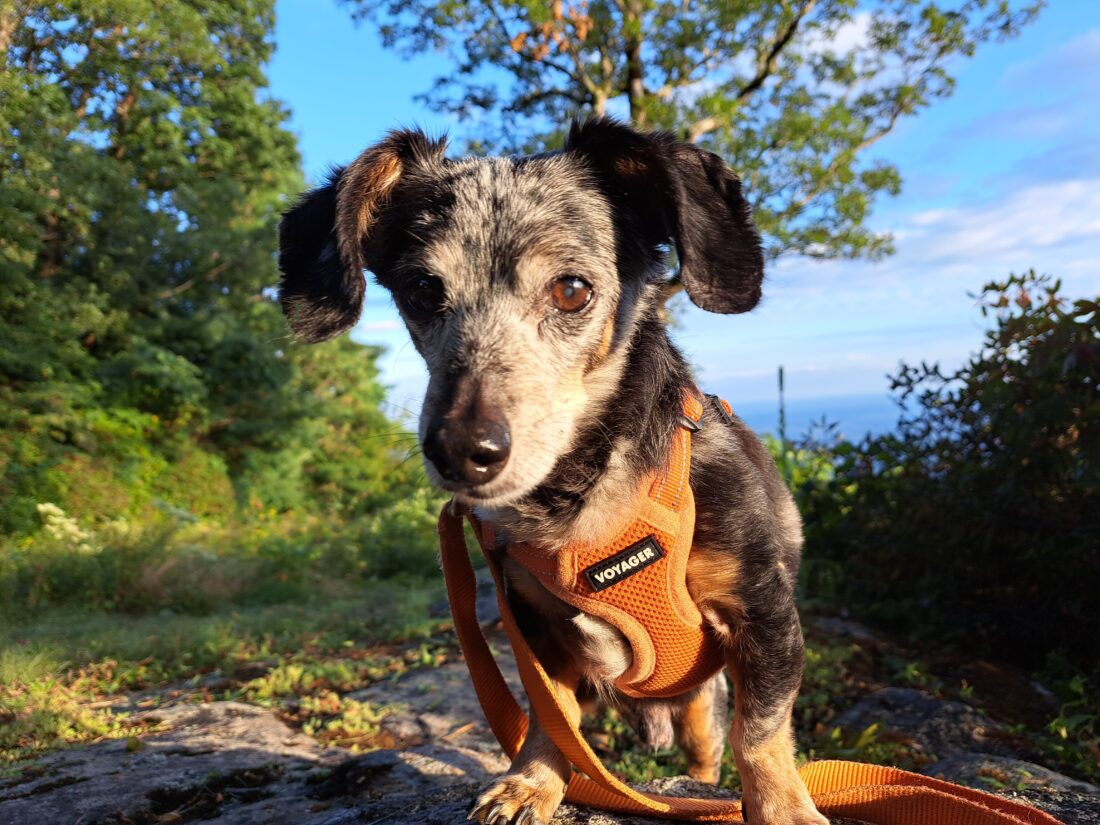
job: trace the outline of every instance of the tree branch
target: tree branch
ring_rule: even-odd
[[[555,97],[560,97],[570,101],[579,106],[592,102],[590,98],[576,91],[558,88],[552,88],[530,92],[522,96],[512,103],[504,107],[504,111],[521,112],[525,108]]]
[[[642,48],[641,25],[642,8],[639,0],[632,0],[622,5],[624,29],[628,26],[633,33],[626,40],[626,79],[625,90],[628,96],[630,120],[636,127],[645,128],[646,114],[643,104],[645,94],[644,81],[644,70],[641,52]]]
[[[762,87],[768,78],[774,73],[780,55],[793,38],[801,22],[816,4],[816,0],[807,0],[800,10],[793,16],[786,26],[778,31],[764,53],[758,57],[756,74],[736,95],[736,100],[742,100],[750,96]]]
[[[207,282],[211,281],[231,266],[229,261],[224,261],[213,267],[202,275],[193,277],[173,287],[163,291],[154,296],[154,300],[164,300],[178,295],[189,290],[200,282]]]
[[[802,209],[823,192],[827,182],[835,173],[841,162],[845,157],[851,159],[882,138],[892,130],[903,111],[900,105],[892,111],[886,125],[869,135],[855,146],[844,152],[838,153],[826,168],[817,185],[811,188],[803,197],[796,201],[785,211],[793,215]]]
[[[8,0],[1,0],[0,5],[0,63],[5,62],[6,53],[9,48],[15,32],[21,23],[25,12],[19,5]]]
[[[582,83],[581,79],[565,66],[547,58],[536,59],[534,55],[519,49],[512,48],[513,53],[519,58],[530,64],[541,66],[547,66],[556,70],[563,74],[575,83]],[[495,2],[491,2],[486,4],[490,13],[500,30],[503,42],[512,43],[516,37],[510,35],[508,29],[506,21],[502,18]]]
[[[685,139],[689,142],[695,143],[706,134],[716,129],[721,125],[721,121],[717,118],[711,116],[707,116],[696,121],[688,126],[685,131]]]

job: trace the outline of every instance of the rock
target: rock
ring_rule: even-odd
[[[438,667],[414,670],[398,680],[377,683],[367,688],[347,694],[351,698],[391,709],[380,723],[383,730],[400,743],[416,744],[429,741],[440,741],[477,750],[497,751],[499,747],[484,718],[483,712],[474,690],[464,660],[456,659]],[[491,646],[498,654],[497,659],[505,679],[515,695],[524,701],[524,694],[506,636],[500,630],[486,634]]]
[[[823,616],[809,618],[810,623],[817,629],[831,637],[848,637],[860,642],[879,642],[883,639],[871,629],[856,621],[840,617]]]
[[[911,688],[887,687],[876,691],[837,717],[836,724],[849,731],[861,731],[876,723],[886,730],[909,739],[913,747],[929,758],[941,757],[960,752],[977,752],[1010,755],[1011,749],[1004,743],[1010,736],[1006,728],[971,706],[958,702],[939,699],[925,692]]]
[[[483,625],[494,625],[501,620],[494,581],[490,572],[487,568],[480,568],[474,571],[477,583],[476,598],[476,613],[479,623]],[[429,607],[429,614],[434,617],[439,618],[450,616],[450,608],[447,599],[443,598]]]
[[[1100,788],[1087,782],[1076,780],[1037,764],[1020,759],[979,753],[958,753],[940,760],[924,769],[922,773],[985,790],[997,790],[1003,788],[1014,790],[1043,787],[1062,792],[1100,795]]]
[[[202,821],[214,825],[424,825],[462,823],[471,801],[508,764],[485,722],[463,660],[457,659],[355,692],[349,696],[388,708],[380,726],[394,747],[363,754],[323,747],[282,723],[271,710],[230,702],[174,705],[133,714],[148,721],[159,719],[166,730],[143,735],[137,748],[123,739],[46,755],[14,779],[0,779],[0,822],[4,825],[48,825],[77,822],[86,825],[145,825]],[[1100,825],[1100,790],[1022,760],[1020,750],[1012,751],[1010,732],[967,704],[939,699],[915,689],[889,688],[877,691],[837,719],[842,726],[861,731],[874,722],[911,741],[932,761],[928,773],[1027,800],[1071,825]],[[602,813],[563,804],[553,825],[657,825],[661,820]],[[731,798],[731,793],[682,777],[651,782],[643,788],[662,794]],[[489,636],[506,679],[522,702],[523,694],[505,638],[498,629]]]
[[[1020,799],[1047,812],[1066,825],[1100,825],[1100,796],[1067,791],[1036,788],[1019,792],[1005,793],[1007,797]]]
[[[353,797],[360,803],[384,799],[391,802],[399,796],[426,798],[441,790],[457,786],[473,789],[487,783],[492,776],[503,773],[510,763],[502,754],[489,754],[446,745],[427,745],[406,750],[378,750],[345,761],[311,791],[312,795],[322,799]]]
[[[178,816],[180,822],[200,818],[218,825],[276,825],[301,822],[317,801],[296,792],[313,773],[331,768],[347,758],[347,752],[325,748],[277,720],[271,711],[235,702],[216,702],[198,705],[178,705],[137,715],[148,720],[159,719],[169,729],[141,736],[141,748],[122,740],[113,740],[78,749],[60,751],[44,757],[16,778],[0,781],[0,821],[8,825],[37,825],[78,822],[84,825],[167,822]]]
[[[976,709],[959,702],[939,699],[916,689],[891,687],[878,690],[838,717],[837,724],[849,730],[863,730],[875,722],[891,733],[908,738],[913,747],[936,761],[924,768],[923,773],[979,789],[1021,799],[1050,813],[1069,825],[1100,825],[1100,788],[1066,776],[1013,755],[1012,736],[1007,729]]]

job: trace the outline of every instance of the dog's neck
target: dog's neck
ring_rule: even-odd
[[[606,527],[609,513],[622,512],[631,502],[644,476],[659,467],[665,460],[681,414],[684,391],[694,380],[681,354],[670,341],[663,323],[654,317],[636,325],[617,373],[615,386],[603,403],[596,405],[580,425],[569,452],[560,458],[548,477],[521,501],[487,514],[502,533],[512,540],[552,547],[601,534]]]

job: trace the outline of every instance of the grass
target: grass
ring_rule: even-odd
[[[428,618],[428,606],[441,595],[439,583],[410,579],[400,582],[368,582],[309,602],[219,610],[203,616],[171,614],[132,616],[81,610],[52,610],[27,623],[0,628],[0,763],[14,764],[55,748],[141,734],[149,729],[111,699],[129,691],[146,691],[141,706],[149,708],[166,699],[233,699],[278,708],[284,717],[319,739],[349,746],[361,739],[366,746],[382,711],[339,695],[441,659],[450,642],[440,634],[448,627]]]

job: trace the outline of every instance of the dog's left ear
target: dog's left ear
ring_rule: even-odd
[[[761,244],[738,178],[717,155],[702,150],[667,133],[642,133],[606,117],[573,124],[565,150],[585,156],[596,172],[618,216],[631,220],[630,231],[639,233],[651,249],[662,244],[675,243],[680,266],[680,277],[692,302],[705,310],[726,314],[750,311],[760,300],[764,264]]]

